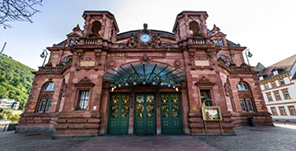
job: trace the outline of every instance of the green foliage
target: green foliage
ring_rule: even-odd
[[[18,122],[20,118],[20,114],[13,114],[9,116],[8,119],[11,120],[12,123],[14,123]]]
[[[0,119],[5,120],[7,120],[7,115],[3,113],[0,114]]]
[[[3,54],[0,58],[0,99],[14,99],[19,102],[20,102],[20,106],[19,109],[23,109],[26,103],[32,84],[34,76],[31,72],[35,70],[19,62],[14,60],[10,57],[7,56]]]

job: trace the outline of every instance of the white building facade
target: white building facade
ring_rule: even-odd
[[[263,94],[264,100],[269,112],[272,114],[273,120],[278,121],[285,121],[296,122],[296,80],[294,80],[296,67],[296,55],[288,58],[273,65],[262,70],[259,76],[259,80],[260,80],[259,84]]]
[[[0,108],[9,109],[18,109],[19,107],[19,102],[15,101],[17,100],[11,99],[0,99]]]

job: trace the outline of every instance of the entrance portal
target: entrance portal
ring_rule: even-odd
[[[155,134],[156,132],[156,119],[155,100],[155,95],[150,93],[137,93],[135,96],[135,118],[134,133],[137,134]]]
[[[180,101],[180,94],[178,93],[161,93],[160,95],[161,113],[161,122],[162,134],[182,134],[182,123]]]
[[[129,120],[129,109],[130,95],[125,93],[112,93],[111,96],[110,105],[109,116],[108,133],[111,134],[128,134]]]

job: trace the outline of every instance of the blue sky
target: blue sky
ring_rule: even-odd
[[[43,60],[39,56],[43,49],[56,43],[56,44],[65,39],[67,34],[78,24],[83,28],[84,21],[82,17],[83,10],[107,10],[114,14],[121,32],[130,30],[141,29],[144,23],[148,23],[148,28],[162,30],[172,32],[173,27],[176,15],[184,10],[194,10],[198,11],[203,10],[208,12],[209,16],[207,23],[208,28],[212,30],[214,23],[226,34],[228,39],[243,46],[247,46],[254,55],[250,60],[251,64],[256,65],[258,61],[267,66],[290,56],[296,53],[294,35],[296,35],[296,30],[293,29],[296,27],[296,1],[290,0],[283,0],[279,1],[269,0],[262,0],[258,1],[254,0],[243,1],[233,0],[169,0],[75,0],[45,0],[40,8],[41,13],[36,14],[33,18],[34,23],[24,22],[10,22],[12,28],[5,29],[0,25],[0,49],[6,41],[7,43],[4,53],[21,62],[33,68],[37,69],[37,67],[42,65]]]

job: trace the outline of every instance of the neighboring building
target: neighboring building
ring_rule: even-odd
[[[50,52],[49,62],[35,73],[35,77],[28,101],[19,123],[18,132],[31,131],[45,126],[50,130],[55,131],[55,135],[94,135],[117,134],[204,134],[205,130],[201,112],[202,103],[207,100],[212,100],[209,104],[216,105],[221,107],[223,119],[221,127],[224,134],[234,134],[233,127],[248,123],[248,117],[254,117],[255,124],[266,125],[273,125],[272,120],[264,103],[256,73],[253,68],[244,63],[242,51],[247,49],[226,39],[226,34],[222,33],[216,25],[211,31],[207,29],[206,21],[208,14],[204,11],[184,11],[177,15],[173,32],[148,29],[147,24],[140,30],[134,30],[120,33],[114,15],[107,11],[86,11],[82,14],[85,21],[83,30],[77,25],[63,42],[48,48]],[[220,134],[219,122],[206,122],[209,128],[207,133]]]
[[[18,109],[19,107],[19,102],[15,101],[17,100],[11,99],[0,99],[0,106],[1,108],[10,109]]]
[[[292,121],[296,122],[296,82],[295,78],[296,68],[296,54],[281,61],[261,70],[259,75],[260,85],[266,105],[274,120],[285,121]]]

